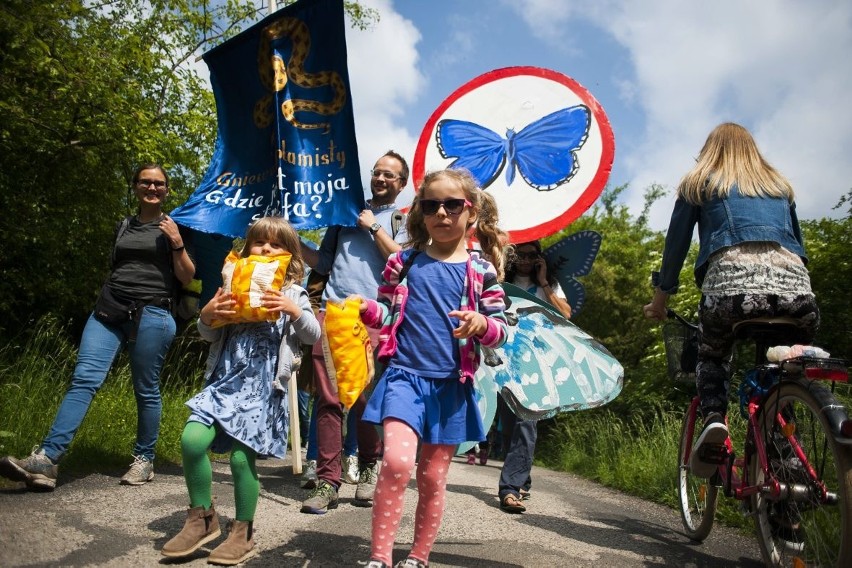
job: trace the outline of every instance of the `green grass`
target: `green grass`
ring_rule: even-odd
[[[637,496],[678,509],[677,482],[677,459],[683,413],[658,409],[644,416],[622,417],[604,408],[564,415],[544,434],[536,449],[536,463],[554,470],[572,472],[600,483]],[[726,524],[741,527],[750,527],[752,523],[741,515],[738,501],[721,497],[716,518]],[[742,421],[732,416],[732,432],[742,431]]]
[[[46,435],[68,386],[76,359],[76,348],[60,325],[54,319],[44,318],[20,347],[11,343],[0,349],[0,455],[26,456]],[[62,464],[63,474],[80,475],[96,471],[105,471],[127,467],[132,460],[132,450],[136,435],[136,406],[127,358],[122,353],[95,398]],[[191,354],[180,358],[171,357],[162,376],[163,409],[160,438],[157,447],[157,461],[180,463],[180,436],[189,411],[183,404],[200,386],[202,380],[203,360]],[[183,371],[184,375],[178,379],[174,373]]]

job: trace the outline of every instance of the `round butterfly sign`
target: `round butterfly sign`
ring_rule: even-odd
[[[501,228],[509,232],[512,242],[525,242],[545,237],[563,229],[589,208],[602,192],[610,173],[614,156],[614,139],[611,127],[602,107],[587,90],[571,78],[551,70],[534,67],[511,67],[492,71],[475,78],[452,93],[431,115],[419,139],[413,163],[413,182],[418,186],[426,172],[446,168],[465,168],[471,172],[482,188],[493,195],[499,207]]]

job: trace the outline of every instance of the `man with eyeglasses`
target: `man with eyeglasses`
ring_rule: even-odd
[[[381,273],[390,255],[399,250],[407,238],[402,215],[394,206],[397,197],[405,186],[409,176],[408,164],[402,156],[391,150],[378,159],[371,171],[371,198],[367,203],[368,207],[359,214],[356,227],[329,227],[318,250],[302,245],[302,254],[307,264],[320,274],[329,274],[318,319],[323,323],[325,302],[329,300],[341,302],[353,294],[374,298],[381,280]],[[317,483],[301,507],[302,513],[321,514],[337,507],[341,473],[343,409],[336,390],[329,379],[323,355],[322,341],[318,341],[313,348],[312,357],[317,405],[317,440],[318,454],[316,468]],[[357,416],[359,477],[353,505],[371,508],[378,473],[377,463],[381,450],[381,440],[375,426],[360,421],[366,402],[363,393],[349,411]],[[378,330],[368,329],[374,349],[378,346]]]

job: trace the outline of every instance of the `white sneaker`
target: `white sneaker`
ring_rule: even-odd
[[[317,460],[306,460],[305,466],[300,485],[304,489],[312,489],[316,487],[318,480],[316,471],[317,465]]]
[[[723,445],[728,437],[728,429],[721,415],[714,413],[707,417],[703,431],[696,442],[690,455],[689,466],[692,473],[697,477],[706,478],[710,478],[719,466],[719,464],[705,461],[700,457],[702,448],[709,446],[716,446]]]
[[[348,456],[344,455],[342,461],[342,475],[341,482],[349,484],[358,484],[360,475],[358,458],[357,454],[352,456]]]

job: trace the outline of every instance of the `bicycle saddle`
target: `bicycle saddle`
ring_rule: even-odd
[[[793,318],[775,317],[764,317],[746,320],[734,324],[733,329],[734,336],[738,339],[758,339],[762,343],[769,345],[776,344],[780,342],[790,341],[791,338],[795,338],[800,332],[799,322]]]

